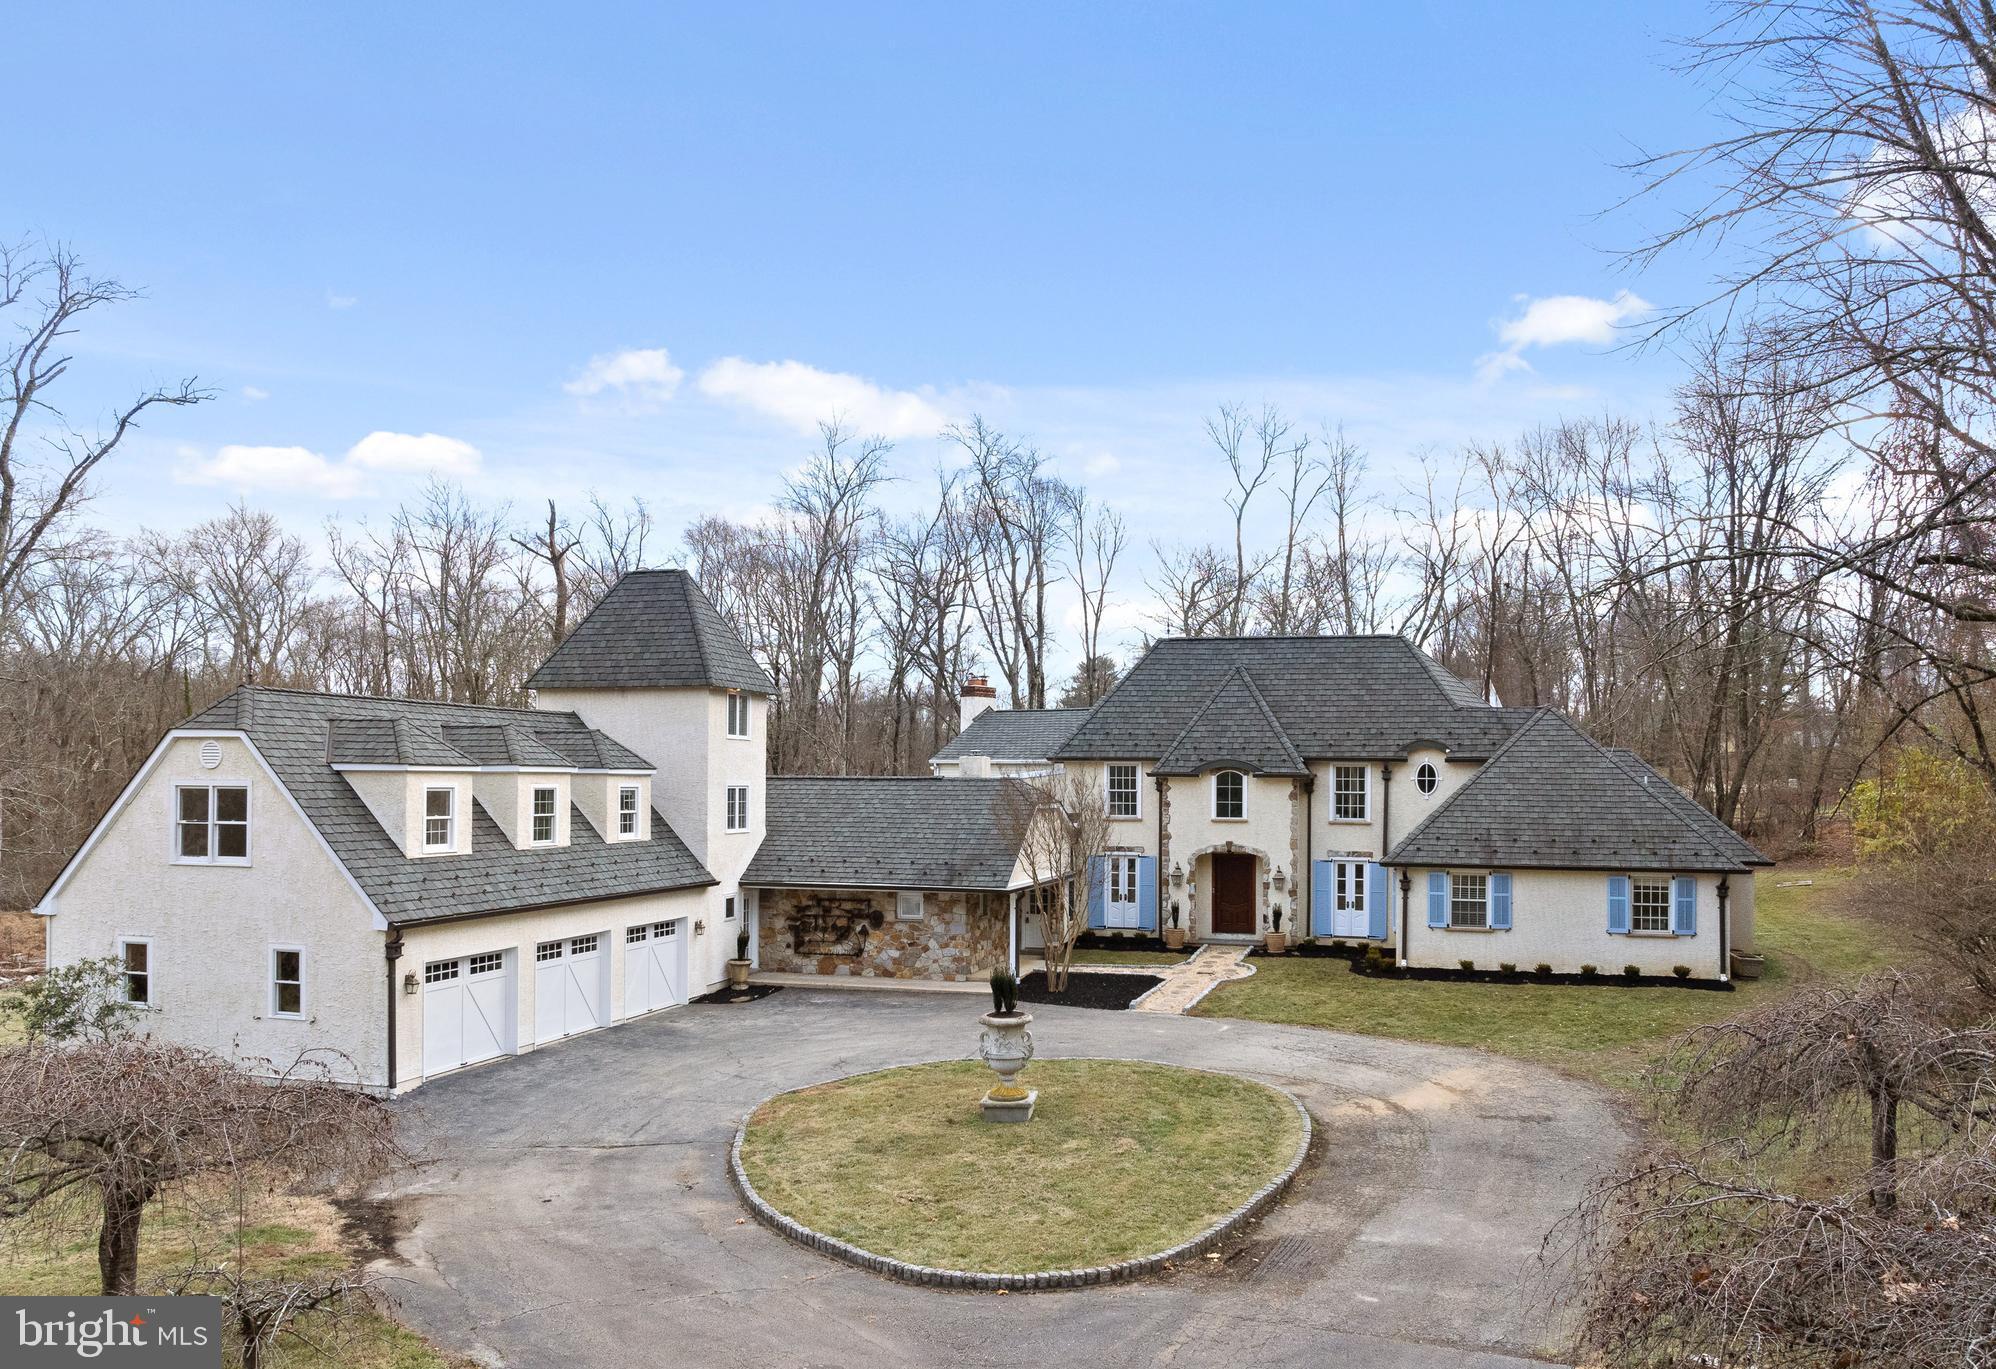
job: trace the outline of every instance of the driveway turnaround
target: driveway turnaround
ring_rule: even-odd
[[[1218,1258],[1148,1281],[1087,1291],[1007,1295],[937,1292],[888,1281],[807,1251],[748,1220],[726,1177],[726,1151],[742,1114],[769,1094],[877,1067],[974,1054],[977,1004],[956,996],[791,989],[747,1005],[693,1005],[439,1080],[400,1106],[433,1158],[394,1195],[399,1257],[384,1267],[402,1317],[447,1348],[487,1364],[521,1366],[1010,1366],[1025,1362],[1117,1366],[1361,1366],[1365,1369],[1491,1369],[1549,1357],[1569,1328],[1562,1291],[1545,1286],[1535,1267],[1542,1236],[1628,1143],[1603,1095],[1577,1082],[1481,1053],[1255,1023],[1037,1006],[1033,1030],[1040,1055],[1145,1059],[1242,1073],[1288,1087],[1316,1117],[1319,1143],[1287,1199]],[[991,1175],[991,1203],[1007,1202],[1004,1175]],[[1171,1182],[1171,1157],[1158,1156],[1158,1182]]]

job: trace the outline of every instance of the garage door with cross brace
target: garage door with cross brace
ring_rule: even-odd
[[[423,974],[423,1071],[428,1076],[511,1052],[514,1048],[516,995],[510,954],[496,951],[425,963]]]
[[[609,1024],[609,954],[605,936],[592,934],[537,943],[535,974],[535,1041],[544,1043]]]
[[[635,925],[624,929],[624,1015],[632,1017],[685,1002],[686,964],[684,921],[677,920]]]

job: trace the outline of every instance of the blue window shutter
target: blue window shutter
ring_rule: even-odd
[[[1443,871],[1431,871],[1428,875],[1428,906],[1427,925],[1432,928],[1445,928],[1448,924],[1448,874]]]
[[[1141,855],[1138,859],[1138,906],[1139,926],[1141,930],[1153,932],[1157,931],[1157,857]]]
[[[1370,862],[1366,867],[1366,905],[1368,917],[1368,935],[1371,939],[1383,941],[1387,936],[1390,885],[1387,871],[1383,865]]]
[[[1695,936],[1697,932],[1696,878],[1680,876],[1673,879],[1673,933],[1682,936]]]
[[[1630,885],[1629,876],[1615,875],[1608,878],[1608,924],[1607,929],[1610,934],[1626,934],[1629,930],[1630,898]]]
[[[1512,876],[1506,872],[1497,872],[1489,875],[1489,925],[1494,929],[1509,930],[1512,925]]]
[[[1334,874],[1331,860],[1312,861],[1310,900],[1311,936],[1326,937],[1333,935],[1333,916]]]
[[[1106,886],[1106,857],[1096,856],[1088,858],[1087,926],[1091,929],[1102,929],[1106,927],[1105,908]]]

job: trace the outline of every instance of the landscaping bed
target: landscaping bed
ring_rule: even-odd
[[[1018,996],[1019,1002],[1113,1010],[1127,1009],[1138,998],[1163,981],[1160,976],[1146,974],[1092,974],[1070,970],[1065,992],[1053,993],[1047,989],[1047,977],[1044,971],[1035,971],[1020,980]]]
[[[1189,1240],[1245,1204],[1296,1161],[1303,1121],[1288,1097],[1250,1080],[1139,1062],[1043,1059],[1027,1067],[1020,1082],[1039,1091],[1037,1113],[1029,1124],[995,1125],[982,1121],[977,1102],[994,1078],[981,1063],[956,1061],[881,1071],[781,1095],[756,1110],[740,1148],[743,1171],[763,1200],[796,1222],[871,1252],[922,1266],[989,1273],[1028,1273],[1104,1266],[1153,1254]],[[1169,1157],[1169,1182],[1160,1182],[1160,1157]]]

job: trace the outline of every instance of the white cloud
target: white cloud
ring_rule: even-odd
[[[379,492],[373,476],[437,476],[462,479],[478,474],[482,463],[480,452],[468,443],[435,434],[414,435],[377,431],[362,439],[337,460],[301,446],[224,445],[209,458],[192,448],[181,448],[182,462],[174,477],[182,484],[219,486],[242,492],[263,489],[346,499]]]
[[[564,384],[565,393],[581,398],[592,398],[609,394],[619,398],[627,407],[648,408],[663,404],[674,396],[684,376],[684,371],[673,363],[666,348],[631,349],[594,356],[577,377]]]
[[[243,399],[247,402],[258,402],[270,398],[270,392],[254,385],[244,385],[240,392]]]
[[[1651,304],[1629,291],[1624,290],[1607,299],[1576,295],[1535,298],[1519,295],[1515,301],[1525,306],[1517,316],[1500,322],[1497,327],[1502,348],[1477,359],[1478,378],[1487,383],[1513,371],[1531,371],[1523,353],[1530,348],[1543,348],[1577,343],[1604,346],[1615,341],[1618,329],[1651,310]]]
[[[824,371],[796,360],[762,363],[728,356],[707,367],[698,378],[698,387],[706,396],[762,414],[802,432],[813,432],[820,421],[836,417],[857,432],[891,437],[932,436],[952,420],[933,390],[889,390],[855,374]]]
[[[328,308],[337,311],[350,309],[359,302],[356,296],[339,294],[329,289],[325,295],[326,304]]]

